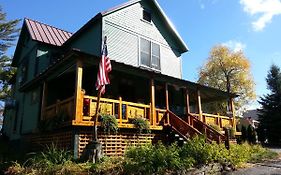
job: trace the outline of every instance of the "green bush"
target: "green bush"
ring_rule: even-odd
[[[129,148],[126,152],[125,157],[125,162],[124,169],[127,174],[151,174],[155,173],[157,174],[161,174],[165,172],[191,168],[193,166],[194,160],[188,156],[184,158],[180,157],[179,148],[176,144],[169,146],[165,146],[160,143],[156,145],[149,145],[134,147]]]
[[[150,125],[149,121],[144,118],[141,117],[137,117],[133,119],[132,122],[136,128],[137,128],[139,133],[150,133]]]
[[[12,174],[16,175],[21,174],[88,174],[157,174],[173,174],[188,170],[193,167],[211,163],[221,163],[219,164],[235,167],[239,167],[247,162],[257,162],[262,160],[275,158],[278,155],[258,145],[252,145],[245,143],[241,145],[231,143],[230,150],[226,149],[223,144],[210,143],[206,143],[204,137],[196,137],[186,142],[184,146],[180,147],[175,144],[168,146],[159,143],[155,145],[149,144],[141,146],[136,146],[128,148],[125,153],[124,157],[105,157],[99,162],[95,164],[89,163],[76,163],[72,161],[72,157],[68,151],[58,149],[53,145],[47,148],[47,151],[37,154],[22,165],[16,162],[6,170],[6,174]]]
[[[119,174],[123,174],[123,170],[124,158],[122,157],[109,157],[105,156],[100,160],[101,161],[95,164],[92,164],[90,171],[95,174],[115,174],[115,175]]]
[[[105,132],[108,134],[111,132],[112,132],[116,133],[118,130],[118,124],[117,120],[115,116],[109,115],[105,114],[107,115],[102,115],[101,118],[101,127],[104,131]]]

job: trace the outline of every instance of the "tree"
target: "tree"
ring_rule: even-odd
[[[250,64],[248,60],[242,51],[235,52],[229,49],[227,46],[217,45],[211,49],[208,59],[205,65],[202,66],[199,72],[199,78],[198,82],[201,84],[220,89],[229,93],[235,93],[239,95],[239,97],[235,99],[235,105],[238,110],[243,106],[247,104],[251,101],[255,99],[256,96],[254,90],[254,82],[252,76],[250,72]],[[227,104],[226,102],[217,102],[210,106],[210,112],[219,112],[223,113],[224,109]]]
[[[6,52],[9,47],[13,46],[13,42],[17,39],[19,31],[20,30],[16,27],[20,20],[17,19],[8,21],[6,18],[6,13],[3,12],[1,6],[0,8],[0,90],[0,101],[2,101],[7,98],[10,94],[10,90],[9,81],[15,72],[15,69],[11,67],[11,59],[9,56],[5,55]]]
[[[280,144],[281,138],[281,134],[280,136],[281,130],[281,72],[279,67],[275,65],[272,65],[270,69],[266,78],[267,86],[268,90],[270,90],[270,93],[261,98],[259,101],[262,107],[258,110],[259,114],[259,119],[260,123],[259,130],[263,131],[263,133],[270,143],[275,144]]]

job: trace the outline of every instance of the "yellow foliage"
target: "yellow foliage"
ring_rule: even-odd
[[[224,91],[228,91],[231,93],[235,93],[240,96],[235,100],[236,107],[239,108],[251,101],[255,99],[256,97],[254,89],[255,84],[252,76],[250,70],[250,63],[242,51],[235,52],[229,49],[227,46],[217,45],[211,49],[209,56],[206,63],[200,68],[199,74],[199,78],[198,83],[216,88]],[[227,86],[228,82],[230,86]]]

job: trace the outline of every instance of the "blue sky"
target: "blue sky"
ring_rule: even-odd
[[[207,58],[210,50],[215,44],[224,44],[234,49],[242,49],[251,62],[251,69],[256,85],[256,92],[259,97],[267,93],[265,78],[269,69],[270,65],[274,63],[281,67],[281,0],[175,0],[157,0],[167,15],[171,20],[191,50],[183,55],[183,77],[188,80],[195,81],[198,79],[198,69],[203,65]],[[8,19],[22,18],[27,17],[33,19],[73,32],[77,30],[97,13],[117,5],[127,0],[84,0],[80,1],[68,0],[50,0],[46,1],[30,0],[21,1],[19,0],[5,0],[0,3],[3,9],[7,14]],[[9,54],[13,54],[14,48],[9,50]]]

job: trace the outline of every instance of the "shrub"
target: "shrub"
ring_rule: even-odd
[[[137,117],[133,119],[132,122],[136,128],[137,128],[139,133],[150,133],[150,125],[149,121],[141,117]]]
[[[187,143],[185,144],[180,152],[181,157],[192,157],[197,165],[201,164],[205,164],[210,162],[211,160],[211,150],[209,144],[207,144],[204,137],[200,137],[196,136],[191,140],[187,141]]]
[[[115,174],[115,175],[119,174],[123,174],[123,170],[124,158],[122,157],[106,157],[106,156],[99,160],[101,161],[95,164],[92,164],[90,171],[95,174]]]
[[[104,133],[105,131],[108,135],[111,131],[115,133],[118,131],[118,123],[116,118],[114,117],[116,116],[110,115],[105,114],[107,115],[102,115],[101,118],[101,127],[104,131]]]
[[[129,174],[162,174],[166,172],[179,170],[183,169],[187,169],[192,167],[194,163],[193,159],[189,157],[181,158],[179,153],[180,149],[176,144],[169,146],[165,146],[159,142],[157,145],[149,145],[134,147],[129,148],[126,152],[125,157],[125,164],[124,168],[126,173]]]

